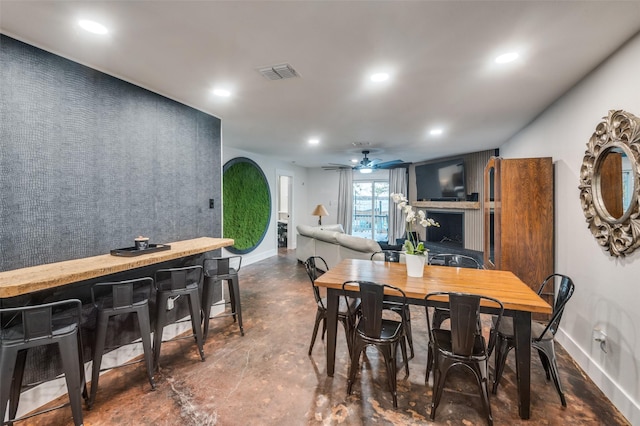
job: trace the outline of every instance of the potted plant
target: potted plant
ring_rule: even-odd
[[[407,237],[404,243],[404,250],[407,268],[407,274],[411,277],[422,277],[428,251],[425,247],[423,242],[418,241],[418,235],[415,228],[418,225],[425,227],[436,226],[441,226],[431,218],[427,218],[424,210],[417,210],[412,207],[405,196],[400,193],[391,193],[392,200],[405,215],[406,233]]]

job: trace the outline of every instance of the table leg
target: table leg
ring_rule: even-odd
[[[339,298],[340,296],[341,290],[329,288],[327,290],[327,304],[326,309],[327,333],[326,348],[327,375],[333,378],[335,367],[335,361],[336,341],[338,317]]]
[[[530,415],[530,377],[531,355],[531,313],[524,311],[516,311],[514,319],[515,339],[516,365],[517,382],[519,401],[519,414],[522,419],[529,419]]]

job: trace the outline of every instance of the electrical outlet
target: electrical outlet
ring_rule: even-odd
[[[597,328],[594,328],[592,336],[594,341],[599,342],[606,341],[606,334],[602,329],[595,327]]]
[[[214,199],[209,199],[209,207],[210,209],[214,209]]]
[[[599,343],[600,347],[603,352],[607,353],[607,345],[606,347],[607,339],[606,332],[598,327],[594,327],[592,335],[593,340]]]
[[[168,298],[167,301],[167,310],[169,311],[173,309],[174,307],[174,299],[172,298]]]

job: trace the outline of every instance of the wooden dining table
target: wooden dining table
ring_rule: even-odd
[[[461,268],[429,265],[425,266],[423,278],[407,277],[405,265],[400,263],[354,259],[345,259],[317,279],[314,285],[327,288],[327,330],[326,363],[328,376],[334,376],[338,309],[339,299],[343,294],[342,284],[347,281],[368,281],[389,284],[402,289],[407,297],[407,303],[426,306],[424,298],[430,292],[451,292],[468,293],[492,297],[501,301],[504,306],[504,315],[510,316],[514,319],[516,365],[519,411],[520,418],[527,420],[530,416],[530,373],[531,351],[531,319],[533,313],[550,314],[552,310],[551,306],[532,290],[513,273],[508,271]],[[481,305],[481,313],[495,313],[495,306]],[[390,292],[389,297],[395,296]]]

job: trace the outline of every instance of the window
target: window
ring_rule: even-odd
[[[352,235],[372,239],[375,241],[387,241],[388,237],[389,188],[388,181],[358,181],[353,183],[353,204],[354,208],[353,212]]]

